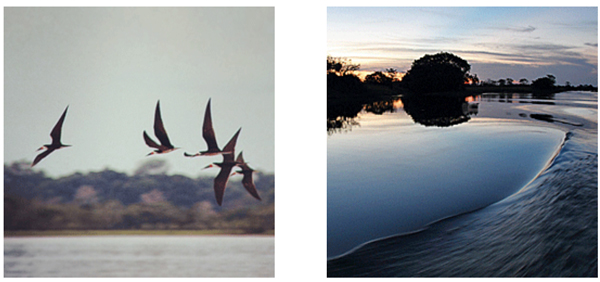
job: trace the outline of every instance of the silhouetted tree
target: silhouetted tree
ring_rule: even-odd
[[[451,53],[442,52],[434,55],[426,55],[419,59],[414,61],[411,68],[406,74],[403,79],[407,87],[412,91],[419,93],[439,92],[448,91],[453,91],[462,89],[469,78],[470,65],[463,59]]]
[[[539,91],[546,91],[551,90],[555,87],[556,77],[553,75],[549,74],[545,77],[539,78],[533,81],[531,85],[532,85],[533,89]]]
[[[366,76],[365,78],[365,82],[368,83],[375,84],[379,84],[389,86],[391,86],[393,79],[393,77],[389,76],[384,73],[380,71],[378,71],[373,73]]]
[[[357,76],[353,75],[349,75],[339,76],[334,73],[327,74],[327,99],[357,99],[361,97],[364,93],[364,86],[361,80]]]
[[[336,58],[329,56],[327,56],[327,72],[328,74],[333,73],[338,74],[336,75],[343,76],[348,75],[355,71],[359,70],[360,66],[360,64],[352,64],[350,59],[342,58]]]
[[[529,81],[527,80],[529,79],[523,78],[519,80],[519,84],[526,85],[527,85]]]
[[[361,79],[352,73],[359,69],[360,65],[351,64],[349,59],[335,58],[327,55],[327,94],[328,99],[359,99],[364,93],[364,87]]]
[[[392,68],[387,68],[386,71],[387,76],[391,78],[392,80],[392,82],[394,82],[398,81],[397,75],[398,77],[398,71],[396,69]]]
[[[477,74],[472,74],[474,75],[467,74],[468,82],[472,85],[477,85],[481,82],[480,81],[478,77]]]

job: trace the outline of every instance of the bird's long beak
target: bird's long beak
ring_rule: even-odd
[[[213,164],[209,164],[209,165],[203,168],[202,169],[202,170],[213,167]]]
[[[43,150],[48,148],[45,146],[43,146],[39,148],[35,151],[38,151]]]

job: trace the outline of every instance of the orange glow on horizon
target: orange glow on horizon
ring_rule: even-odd
[[[397,99],[397,100],[393,102],[393,108],[396,109],[402,108],[404,107],[403,105],[403,101],[402,103],[401,99]]]
[[[364,81],[366,76],[376,72],[376,71],[359,70],[357,71],[352,72],[352,73],[357,76],[363,81]],[[406,73],[402,72],[398,72],[395,78],[401,81],[403,77],[404,77]],[[385,73],[385,71],[383,70],[381,71]]]

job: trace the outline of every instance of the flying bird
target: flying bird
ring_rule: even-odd
[[[203,125],[202,131],[202,135],[208,147],[206,151],[201,151],[195,154],[189,154],[186,152],[184,152],[184,156],[188,157],[205,156],[209,156],[221,154],[229,154],[232,152],[227,152],[220,150],[217,143],[215,134],[212,123],[211,112],[211,98],[209,100],[206,107]]]
[[[219,206],[221,206],[223,199],[224,192],[231,172],[232,168],[238,164],[234,159],[234,150],[237,140],[239,134],[241,130],[241,127],[226,145],[222,151],[232,152],[229,154],[223,154],[223,161],[220,163],[214,163],[207,166],[204,169],[211,167],[214,165],[219,166],[221,169],[219,173],[214,180],[214,188],[216,200]]]
[[[52,140],[52,144],[46,144],[39,148],[37,151],[45,149],[47,150],[37,155],[33,162],[31,166],[32,167],[42,160],[44,158],[54,151],[61,148],[65,147],[69,147],[72,145],[65,145],[60,142],[61,136],[62,126],[68,109],[68,105],[62,115],[52,130],[50,134]]]
[[[168,137],[162,121],[160,110],[160,101],[158,101],[156,107],[155,113],[154,132],[161,144],[158,144],[147,135],[146,131],[143,132],[143,135],[145,142],[149,147],[156,148],[156,150],[148,154],[147,156],[155,154],[161,154],[170,152],[180,148],[174,147],[171,143]]]
[[[237,166],[242,170],[236,171],[231,175],[238,174],[242,174],[243,176],[242,183],[246,190],[256,199],[261,200],[260,196],[259,196],[253,181],[253,173],[255,170],[249,167],[247,163],[243,159],[242,153],[241,151],[236,159]]]

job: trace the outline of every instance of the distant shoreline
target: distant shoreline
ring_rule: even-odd
[[[328,97],[328,103],[335,103],[356,102],[368,103],[385,99],[401,97],[407,98],[412,97],[420,98],[421,97],[442,97],[465,98],[470,96],[474,96],[491,93],[505,94],[516,93],[528,93],[536,95],[549,95],[572,91],[586,91],[597,92],[597,88],[592,90],[571,88],[559,86],[547,91],[537,91],[527,85],[523,86],[516,85],[514,86],[468,86],[461,90],[441,92],[419,93],[414,93],[405,88],[392,88],[380,85],[365,84],[365,89],[364,94],[358,97],[338,97],[332,98]]]
[[[25,231],[8,231],[4,230],[4,238],[15,237],[46,237],[59,236],[63,237],[68,236],[126,236],[135,235],[162,236],[166,235],[177,236],[208,236],[212,235],[229,236],[274,236],[274,230],[271,230],[264,233],[246,233],[242,231],[222,230],[56,230],[34,231],[29,230]]]

